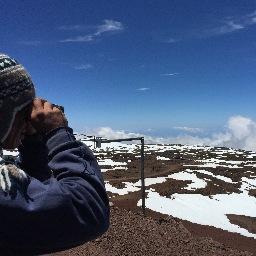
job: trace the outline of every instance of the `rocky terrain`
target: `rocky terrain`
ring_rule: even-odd
[[[73,249],[58,253],[55,255],[256,255],[256,153],[247,151],[216,147],[175,145],[145,145],[145,173],[146,195],[146,213],[144,217],[141,211],[140,149],[140,144],[130,144],[114,143],[102,144],[102,148],[94,148],[94,144],[81,135],[77,137],[89,146],[96,156],[101,167],[111,204],[111,226],[108,232],[97,240]]]
[[[172,145],[145,145],[145,165],[146,201],[147,215],[153,217],[160,215],[171,216],[181,223],[196,237],[209,237],[228,246],[241,250],[248,250],[254,253],[256,252],[255,234],[256,226],[256,153],[228,148],[200,146]],[[111,202],[116,206],[138,212],[141,206],[140,156],[140,145],[131,145],[119,143],[102,144],[102,148],[94,148],[94,144],[83,138],[79,138],[92,148],[97,157],[103,173]]]
[[[224,245],[209,238],[198,237],[194,236],[183,226],[181,222],[177,221],[170,217],[159,217],[158,219],[154,219],[148,216],[144,217],[142,214],[120,208],[112,207],[111,212],[111,226],[108,232],[96,240],[78,247],[51,255],[60,256],[72,255],[99,256],[128,256],[132,255],[137,256],[153,255],[180,256],[205,256],[209,255],[222,256],[227,255],[238,256],[248,256],[253,254],[249,252],[243,252]]]
[[[256,153],[224,148],[201,147],[176,145],[145,145],[145,162],[146,206],[148,209],[194,223],[216,227],[231,232],[238,233],[244,236],[256,238],[255,230],[256,204],[255,194],[256,190]],[[108,145],[103,148],[94,150],[102,169],[111,201],[116,202],[126,200],[135,207],[141,205],[141,187],[139,167],[140,167],[140,158],[139,145],[113,145],[112,147]]]

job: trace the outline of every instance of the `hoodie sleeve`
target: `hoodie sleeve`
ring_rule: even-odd
[[[37,134],[33,135],[27,136],[26,137],[22,142],[18,149],[19,151],[19,156],[16,161],[17,165],[20,166],[21,169],[25,170],[27,174],[41,181],[43,181],[50,178],[51,176],[51,170],[48,164],[48,149],[45,141],[42,136],[41,136]]]
[[[4,192],[0,193],[0,218],[5,221],[1,224],[0,243],[5,248],[12,248],[26,253],[26,255],[38,253],[45,253],[68,248],[75,246],[96,238],[107,230],[109,226],[109,203],[100,169],[95,158],[89,148],[82,143],[76,140],[71,128],[58,128],[48,134],[46,140],[46,144],[48,151],[48,165],[52,172],[52,177],[44,181],[29,177],[29,181],[25,192],[18,186],[15,198],[5,194]]]

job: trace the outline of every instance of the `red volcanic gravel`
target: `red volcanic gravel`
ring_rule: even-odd
[[[171,217],[164,217],[156,219],[147,216],[145,217],[140,213],[116,207],[111,207],[111,227],[103,236],[95,240],[75,248],[68,250],[52,254],[51,255],[59,256],[68,255],[101,256],[147,256],[158,255],[162,256],[169,255],[175,256],[176,255],[205,256],[210,255],[219,256],[223,256],[227,255],[231,256],[242,256],[252,255],[252,253],[235,250],[211,239],[192,236],[192,235],[184,226],[181,222],[175,220]]]

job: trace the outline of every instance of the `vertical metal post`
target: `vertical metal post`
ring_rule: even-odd
[[[144,167],[144,137],[142,137],[141,140],[141,184],[142,200],[142,207],[143,213],[145,216],[145,184]]]
[[[96,146],[97,148],[101,148],[101,144],[102,140],[101,137],[96,137]]]
[[[144,216],[145,214],[145,201],[146,197],[145,192],[145,184],[144,165],[144,137],[140,137],[123,139],[114,139],[112,140],[102,139],[102,137],[93,136],[95,137],[93,138],[94,144],[94,149],[96,145],[96,148],[101,147],[101,143],[119,142],[124,141],[140,140],[141,142],[141,156],[140,158],[141,164],[140,168],[141,172],[141,185],[142,203],[142,209]],[[93,140],[88,140],[91,141]]]

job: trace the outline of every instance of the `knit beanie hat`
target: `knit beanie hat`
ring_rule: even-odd
[[[33,83],[29,75],[26,71],[22,65],[21,65],[15,60],[4,54],[0,53],[0,144],[7,138],[12,127],[15,118],[15,114],[31,102],[35,96],[35,91]]]

